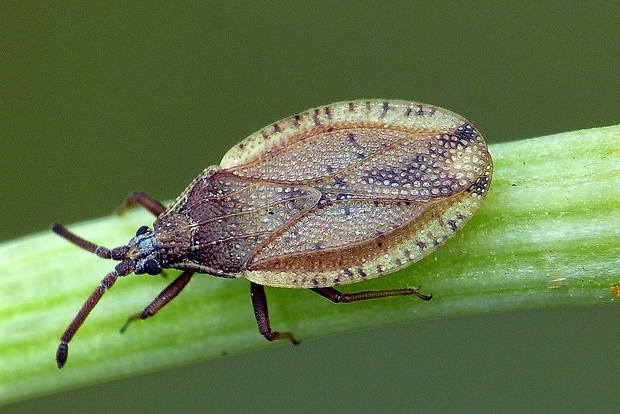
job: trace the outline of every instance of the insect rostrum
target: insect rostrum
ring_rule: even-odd
[[[334,286],[370,279],[406,266],[432,252],[463,226],[480,205],[487,192],[492,176],[492,161],[483,137],[469,121],[447,110],[419,103],[391,100],[363,100],[337,103],[309,110],[274,123],[251,135],[229,151],[218,166],[209,167],[199,174],[180,196],[167,208],[143,193],[134,193],[126,200],[123,210],[138,203],[157,216],[151,228],[142,225],[127,245],[110,249],[88,242],[57,224],[52,227],[55,232],[78,246],[105,258],[119,261],[87,300],[62,336],[56,357],[58,367],[62,367],[67,360],[68,343],[107,289],[113,285],[118,277],[132,274],[158,274],[165,268],[181,269],[183,273],[166,288],[142,312],[130,317],[129,321],[151,317],[179,293],[196,272],[229,278],[247,278],[251,283],[251,297],[260,333],[269,340],[284,338],[296,343],[293,333],[271,331],[264,286],[310,289],[336,303],[399,295],[415,295],[423,299],[431,299],[412,288],[342,294]]]

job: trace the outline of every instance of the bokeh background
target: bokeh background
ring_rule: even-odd
[[[448,108],[472,120],[490,143],[620,123],[620,3],[611,1],[483,2],[444,1],[356,2],[96,2],[1,2],[0,9],[0,170],[1,241],[46,230],[51,222],[71,223],[110,214],[130,191],[142,190],[163,201],[176,197],[205,166],[216,164],[229,147],[263,126],[300,110],[337,101],[364,98],[394,98],[421,101]],[[620,308],[609,307],[546,309],[428,321],[307,341],[300,347],[276,346],[253,353],[222,358],[41,397],[2,408],[3,413],[44,412],[306,412],[465,411],[480,412],[613,411],[620,386],[618,371]]]

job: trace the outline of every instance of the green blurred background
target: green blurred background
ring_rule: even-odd
[[[142,190],[163,201],[176,197],[205,166],[216,164],[228,148],[262,126],[301,110],[336,101],[363,98],[397,98],[432,103],[460,113],[476,124],[490,143],[620,123],[620,2],[601,2],[430,2],[189,2],[64,2],[60,3],[0,2],[0,108],[2,241],[46,230],[52,221],[70,223],[110,214],[130,191]],[[463,411],[611,411],[617,405],[620,309],[611,307],[548,309],[430,321],[303,342],[302,347],[276,346],[253,353],[222,358],[41,397],[2,408],[2,412],[73,412],[294,411],[298,412]]]

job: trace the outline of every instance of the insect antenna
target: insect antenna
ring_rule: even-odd
[[[58,368],[62,368],[67,360],[68,354],[68,344],[79,328],[107,290],[112,287],[118,277],[127,275],[134,271],[135,267],[135,260],[126,256],[130,248],[126,245],[111,249],[97,245],[78,236],[59,224],[53,224],[52,229],[55,233],[81,248],[95,254],[100,257],[108,259],[121,260],[115,267],[115,269],[106,275],[84,303],[61,337],[56,356],[56,360]]]
[[[124,259],[126,254],[129,249],[126,245],[111,249],[106,247],[97,245],[89,241],[82,238],[69,230],[61,224],[56,223],[52,225],[52,230],[58,235],[77,246],[83,249],[95,254],[99,257],[107,259],[121,260]]]

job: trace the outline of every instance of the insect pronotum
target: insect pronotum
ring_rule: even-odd
[[[455,113],[425,104],[393,100],[362,100],[331,104],[302,112],[274,123],[251,135],[228,151],[218,166],[212,166],[202,172],[168,208],[143,193],[132,193],[120,210],[139,204],[157,216],[152,227],[141,226],[128,244],[111,249],[95,245],[55,223],[53,231],[78,246],[103,258],[121,261],[102,280],[62,335],[56,356],[59,369],[67,360],[69,342],[105,292],[120,277],[132,273],[157,275],[166,267],[184,271],[141,312],[129,317],[128,322],[152,316],[181,292],[195,272],[228,278],[245,278],[250,281],[252,302],[260,333],[268,340],[287,339],[296,344],[293,333],[271,331],[264,286],[310,289],[335,303],[401,295],[413,295],[426,300],[431,298],[411,288],[341,294],[334,286],[352,283],[380,276],[411,264],[433,251],[459,230],[478,208],[486,194],[492,177],[492,161],[484,139],[472,124]]]

